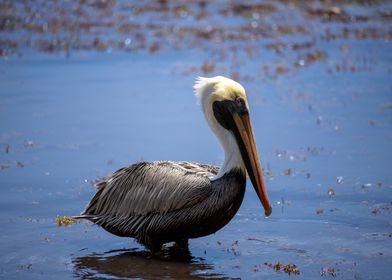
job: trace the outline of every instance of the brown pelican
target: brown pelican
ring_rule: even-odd
[[[221,76],[210,78],[197,78],[194,88],[207,122],[223,146],[225,156],[222,168],[198,163],[164,161],[148,162],[140,162],[118,170],[109,178],[97,184],[98,190],[84,211],[77,218],[87,219],[102,227],[109,232],[119,236],[132,237],[152,251],[158,251],[164,243],[175,241],[182,246],[187,245],[188,239],[204,236],[214,233],[228,223],[239,209],[244,196],[247,173],[264,208],[266,217],[272,212],[263,178],[262,171],[250,121],[248,104],[244,88],[239,83]]]

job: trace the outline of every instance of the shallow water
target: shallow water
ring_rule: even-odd
[[[299,279],[334,277],[344,279],[389,279],[392,272],[392,172],[392,123],[391,38],[379,35],[364,39],[360,37],[345,37],[332,40],[322,39],[325,29],[372,27],[391,31],[390,21],[376,18],[383,11],[392,11],[389,4],[338,6],[348,12],[373,17],[365,22],[344,22],[344,19],[327,21],[306,17],[294,20],[290,15],[309,11],[309,7],[294,6],[288,9],[282,1],[277,11],[265,15],[261,24],[276,20],[290,24],[301,22],[311,28],[310,34],[280,34],[250,42],[234,39],[221,45],[228,53],[218,55],[213,51],[221,49],[209,38],[201,42],[208,51],[184,44],[189,49],[162,43],[162,49],[151,52],[151,46],[130,52],[111,45],[105,49],[80,47],[71,44],[67,52],[55,49],[48,52],[20,40],[17,48],[10,49],[0,62],[0,165],[0,183],[2,194],[0,201],[1,240],[0,274],[3,279],[41,279],[45,278],[76,279],[106,278],[171,279],[284,278],[290,276],[267,265],[294,263],[300,271]],[[254,130],[273,208],[273,215],[267,219],[249,181],[244,201],[236,217],[216,234],[190,241],[190,256],[168,246],[162,256],[152,256],[131,239],[116,237],[86,222],[59,228],[55,221],[57,215],[76,215],[83,209],[95,191],[93,181],[131,163],[142,160],[182,160],[218,164],[222,162],[223,153],[206,124],[192,92],[195,77],[199,75],[213,76],[218,74],[227,75],[238,79],[247,90]],[[327,52],[327,57],[307,57],[306,53],[283,49],[283,55],[268,47],[269,43],[293,44],[301,40],[313,42],[315,49]],[[29,40],[46,35],[27,29],[2,31],[3,38],[20,39],[21,33],[33,34]],[[251,57],[229,49],[240,42],[260,49]],[[227,20],[227,26],[241,26],[252,20],[246,14]],[[210,22],[222,24],[221,17],[200,19],[204,25]],[[197,24],[196,20],[180,21],[180,25]],[[222,3],[216,1],[211,9],[220,10]],[[99,34],[101,41],[109,37],[108,31]],[[147,13],[135,19],[141,21],[152,16]],[[154,33],[152,42],[161,38]],[[238,13],[249,11],[242,7]],[[73,31],[61,30],[62,34]]]

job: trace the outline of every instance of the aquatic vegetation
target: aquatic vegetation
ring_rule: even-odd
[[[288,274],[289,275],[300,275],[300,271],[296,265],[292,263],[284,264],[279,261],[274,264],[267,262],[264,263],[264,265],[273,269],[277,272],[284,272]]]
[[[308,66],[316,62],[327,62],[334,49],[324,48],[323,42],[344,40],[346,47],[343,51],[348,55],[352,52],[352,40],[392,40],[392,31],[382,23],[391,21],[391,11],[384,8],[383,1],[371,4],[380,6],[365,14],[362,9],[354,9],[349,5],[368,6],[370,2],[350,1],[340,1],[332,4],[328,1],[307,1],[306,5],[296,1],[265,1],[261,3],[223,2],[211,3],[207,1],[194,0],[185,2],[167,1],[150,2],[140,1],[125,2],[117,1],[80,1],[69,3],[65,1],[58,1],[37,5],[32,1],[15,2],[11,1],[0,4],[0,30],[3,34],[0,43],[0,56],[21,55],[28,48],[48,53],[65,53],[67,57],[76,51],[92,50],[102,52],[122,51],[127,52],[147,52],[151,54],[176,50],[195,50],[205,52],[205,61],[200,65],[190,66],[186,73],[192,74],[201,70],[207,74],[215,72],[217,62],[226,57],[225,68],[233,69],[241,61],[258,61],[263,69],[264,76],[274,78]],[[327,66],[330,72],[352,71],[356,72],[369,71],[352,58],[348,62],[344,59]],[[259,58],[263,50],[274,50],[277,59],[272,64]],[[232,78],[246,79],[243,73],[232,70]],[[35,36],[24,36],[20,34],[31,33]],[[225,25],[220,23],[228,21],[232,24]]]
[[[57,216],[55,219],[56,222],[58,226],[68,226],[73,224],[77,222],[78,221],[72,218],[73,217],[65,216]]]

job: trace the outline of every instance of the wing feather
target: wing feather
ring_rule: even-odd
[[[119,170],[113,174],[110,178],[98,184],[98,190],[82,215],[89,216],[107,216],[117,217],[116,223],[120,217],[124,218],[123,223],[124,228],[130,221],[128,218],[134,217],[132,222],[134,229],[141,227],[143,222],[142,216],[156,213],[163,214],[172,211],[189,207],[207,198],[212,191],[209,177],[217,174],[218,168],[213,166],[184,162],[159,161],[150,163],[145,162],[141,162]]]

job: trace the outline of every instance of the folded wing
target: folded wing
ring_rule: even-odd
[[[145,162],[141,162],[119,170],[112,175],[109,179],[99,183],[97,192],[81,216],[92,220],[96,217],[117,218],[125,219],[123,218],[152,214],[163,214],[192,206],[207,198],[211,192],[211,180],[208,178],[217,174],[218,168],[213,166],[184,162],[159,161],[150,163]]]

